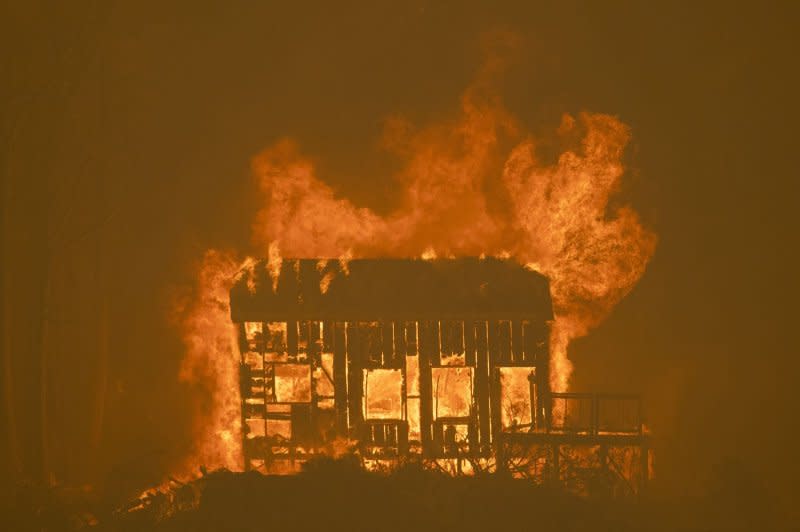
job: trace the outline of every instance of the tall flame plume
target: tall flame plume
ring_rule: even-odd
[[[537,139],[526,131],[501,103],[491,82],[499,70],[495,61],[489,61],[461,98],[459,111],[448,120],[419,128],[396,116],[386,122],[384,146],[406,162],[396,179],[398,190],[396,207],[386,216],[337,196],[318,176],[313,164],[290,139],[281,140],[256,156],[251,167],[263,204],[252,225],[254,254],[268,257],[268,267],[276,283],[282,255],[300,258],[336,258],[345,262],[353,257],[426,257],[490,256],[509,257],[550,277],[555,318],[551,335],[551,386],[559,392],[567,389],[572,368],[566,352],[570,343],[601,322],[638,281],[655,249],[656,235],[644,227],[632,207],[612,202],[624,175],[622,157],[630,136],[629,129],[614,116],[588,113],[565,117],[551,139]],[[196,454],[186,462],[235,469],[241,467],[238,385],[238,355],[228,307],[228,292],[238,273],[253,262],[235,254],[209,250],[200,269],[196,295],[182,322],[187,351],[181,377],[207,381],[214,396],[204,415],[198,416],[199,436]],[[542,146],[557,147],[555,157],[541,157]]]

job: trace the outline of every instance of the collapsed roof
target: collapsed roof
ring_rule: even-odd
[[[553,319],[548,278],[513,261],[493,258],[460,258],[456,259],[353,259],[348,261],[307,259],[282,259],[276,280],[271,276],[268,261],[260,261],[241,274],[231,291],[231,315],[234,322],[296,319],[303,320],[411,319],[482,318],[524,317],[541,320]]]

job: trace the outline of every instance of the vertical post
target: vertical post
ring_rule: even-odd
[[[318,450],[322,439],[319,429],[318,418],[318,407],[317,380],[314,371],[322,366],[321,357],[321,349],[322,333],[321,329],[322,321],[309,321],[306,326],[307,330],[307,349],[308,361],[310,365],[309,371],[310,375],[310,402],[307,413],[308,433],[307,431],[308,443],[315,454]]]
[[[478,412],[479,442],[482,453],[489,453],[491,449],[490,420],[490,371],[488,357],[487,321],[477,321],[472,324],[475,340],[476,376],[475,381]]]
[[[498,470],[505,467],[505,463],[503,453],[502,417],[501,413],[502,403],[502,389],[498,367],[500,360],[500,354],[498,346],[498,321],[487,321],[487,345],[490,387],[491,430],[493,443],[498,464],[497,463]]]
[[[522,364],[524,360],[524,343],[522,327],[522,321],[515,319],[510,321],[510,353],[511,361],[515,364]]]
[[[362,430],[362,422],[363,418],[362,411],[363,379],[363,359],[364,353],[361,352],[361,343],[358,335],[357,324],[352,322],[347,322],[347,338],[348,404],[349,426],[350,437],[354,439],[360,438]]]
[[[550,371],[549,358],[550,348],[549,339],[552,326],[552,322],[547,322],[547,326],[541,331],[541,337],[537,339],[536,369],[539,382],[539,395],[541,407],[543,410],[543,422],[545,431],[549,433],[551,429],[552,413],[552,403],[550,381]]]
[[[247,428],[245,407],[245,398],[242,391],[241,404],[241,419],[240,417],[242,436],[242,449],[243,467],[244,471],[248,471],[250,468],[250,447],[247,438]],[[245,373],[248,369],[246,365],[241,362],[239,366],[240,374],[240,384],[242,388],[246,379],[249,381],[249,377]]]
[[[234,324],[238,332],[238,349],[240,354],[239,371],[240,401],[240,415],[242,446],[243,468],[247,472],[250,468],[250,464],[249,447],[247,437],[246,410],[246,398],[249,394],[250,379],[249,368],[245,363],[244,353],[248,351],[246,344],[246,337],[243,323]]]
[[[477,456],[481,454],[479,427],[478,426],[479,413],[478,404],[478,388],[477,383],[479,371],[476,356],[476,334],[474,322],[466,320],[462,321],[463,345],[465,356],[465,365],[471,368],[473,376],[470,397],[470,420],[468,428],[468,453],[472,456]]]
[[[431,360],[434,356],[434,352],[438,349],[438,323],[429,321],[419,321],[419,327],[418,348],[419,356],[420,419],[421,441],[424,455],[430,456],[432,452],[432,385]]]
[[[334,385],[334,401],[336,416],[336,431],[339,436],[346,436],[348,425],[347,419],[348,419],[347,359],[346,324],[338,321],[333,323]]]
[[[532,432],[538,429],[538,402],[539,404],[537,393],[537,376],[536,372],[533,372],[528,375],[530,404],[530,414],[531,426],[530,431]]]
[[[392,367],[401,371],[401,417],[405,424],[405,444],[402,443],[400,434],[398,434],[398,446],[399,454],[405,454],[407,448],[408,432],[408,380],[406,359],[405,328],[402,321],[388,322],[393,331],[392,354]]]

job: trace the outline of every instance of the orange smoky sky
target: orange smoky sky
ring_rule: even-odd
[[[570,389],[642,393],[656,449],[658,484],[672,494],[708,491],[718,464],[734,463],[760,481],[770,499],[790,508],[799,463],[794,459],[797,289],[794,210],[798,194],[794,133],[798,118],[796,3],[754,5],[617,2],[410,2],[401,4],[255,3],[234,7],[103,2],[64,6],[9,1],[0,8],[2,227],[2,366],[0,423],[3,488],[28,478],[130,493],[159,481],[199,448],[197,418],[216,411],[212,357],[186,359],[187,345],[210,351],[222,336],[193,309],[225,313],[223,284],[210,299],[199,295],[216,278],[201,276],[204,257],[234,271],[247,257],[282,256],[419,256],[430,249],[440,256],[507,255],[548,274],[563,328],[563,369],[571,366]]]

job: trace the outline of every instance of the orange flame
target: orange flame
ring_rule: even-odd
[[[445,125],[437,124],[408,135],[401,143],[409,162],[398,178],[403,188],[401,203],[393,213],[384,217],[335,196],[331,188],[316,177],[312,163],[302,156],[293,142],[284,139],[255,158],[252,168],[266,203],[254,224],[254,243],[259,247],[275,241],[285,254],[297,257],[336,257],[350,249],[355,256],[419,257],[488,255],[514,259],[549,276],[556,317],[551,336],[552,356],[551,385],[556,390],[567,390],[571,366],[567,356],[567,344],[601,322],[638,281],[655,249],[656,236],[642,226],[636,213],[628,206],[610,207],[610,200],[619,187],[624,171],[621,158],[629,138],[628,128],[613,116],[583,113],[576,119],[566,114],[556,135],[567,145],[554,164],[543,164],[536,155],[537,142],[532,136],[517,134],[518,128],[499,104],[470,88],[463,97],[461,115]],[[501,133],[513,132],[518,139],[504,155]],[[568,145],[577,135],[578,145]]]
[[[229,291],[239,275],[248,275],[255,261],[251,259],[239,261],[231,254],[210,249],[205,255],[198,272],[197,284],[189,301],[176,309],[182,330],[182,337],[186,350],[179,374],[180,380],[201,388],[202,393],[211,400],[199,405],[194,417],[196,421],[193,450],[175,474],[192,477],[199,464],[214,469],[225,467],[233,470],[240,469],[242,464],[240,402],[240,395],[238,383],[239,353],[237,342],[237,331],[230,318]]]
[[[525,132],[504,107],[491,83],[498,73],[497,62],[491,60],[461,98],[460,112],[447,121],[416,129],[404,119],[394,118],[386,122],[385,146],[407,162],[397,177],[399,191],[396,209],[385,217],[340,197],[316,175],[315,168],[292,140],[281,140],[255,157],[251,168],[264,203],[252,226],[253,242],[260,255],[266,253],[274,288],[281,259],[279,253],[298,258],[338,258],[344,268],[351,257],[509,256],[550,278],[555,315],[551,336],[551,385],[555,391],[567,390],[571,368],[567,353],[570,342],[601,322],[641,277],[656,245],[656,235],[643,227],[632,207],[610,205],[624,173],[622,158],[630,130],[614,116],[588,113],[564,117],[554,137],[561,155],[546,163],[537,153],[542,141]],[[238,432],[238,356],[227,306],[228,289],[241,265],[229,255],[209,251],[200,274],[200,295],[184,327],[187,350],[182,376],[216,380],[215,407],[202,424],[210,426],[201,456],[207,465],[238,466],[239,437],[229,435]]]

